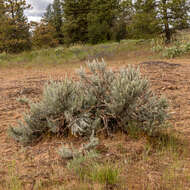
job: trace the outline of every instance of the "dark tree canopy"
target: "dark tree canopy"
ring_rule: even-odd
[[[153,38],[162,33],[166,36],[166,42],[170,42],[173,33],[177,30],[181,30],[189,27],[190,4],[190,0],[55,0],[47,6],[47,8],[42,18],[41,23],[33,25],[29,25],[27,18],[24,14],[25,10],[30,8],[31,6],[27,4],[26,0],[0,0],[0,52],[10,52],[15,53],[30,49],[32,44],[36,47],[51,46],[55,46],[61,44],[88,43],[95,44],[110,41],[119,41],[126,38],[141,38],[145,39],[149,38]],[[31,35],[31,30],[34,33]]]
[[[4,7],[3,22],[0,28],[0,40],[1,38],[0,45],[0,51],[10,52],[15,53],[25,50],[27,50],[31,48],[30,34],[29,29],[29,25],[26,17],[24,14],[24,10],[25,10],[31,7],[27,4],[25,0],[4,0],[2,5],[0,7]]]

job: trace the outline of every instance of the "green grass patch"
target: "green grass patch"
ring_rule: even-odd
[[[12,54],[0,53],[0,67],[10,67],[14,66],[19,67],[39,66],[56,65],[72,63],[89,60],[105,58],[103,59],[112,59],[121,55],[124,53],[130,52],[143,49],[150,48],[150,40],[124,40],[119,43],[116,42],[112,42],[95,45],[88,45],[90,44],[82,45],[76,45],[69,47],[61,46],[56,48],[40,49],[29,51],[23,52],[19,54]]]

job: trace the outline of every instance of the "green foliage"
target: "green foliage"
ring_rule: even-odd
[[[160,37],[158,38],[156,38],[152,39],[151,43],[152,49],[152,51],[156,53],[160,53],[164,48],[165,44],[164,38]]]
[[[108,185],[116,185],[118,183],[119,179],[119,169],[115,167],[111,164],[107,163],[106,165],[96,165],[94,169],[93,170],[91,178],[93,181]]]
[[[87,34],[87,29],[88,25],[87,20],[87,16],[90,10],[89,8],[91,1],[87,0],[78,1],[72,0],[65,0],[63,3],[63,7],[64,19],[65,19],[63,27],[64,40],[66,44],[70,44],[80,42],[87,42],[88,39]]]
[[[28,6],[25,0],[18,0],[20,1],[12,0],[5,0],[4,2],[5,8],[4,12],[4,16],[2,20],[0,20],[0,26],[1,24],[0,31],[0,52],[4,52],[2,51],[13,53],[17,53],[25,50],[29,50],[31,48],[31,44],[29,28],[29,24],[27,23],[27,19],[24,15],[24,10],[25,10],[31,7],[30,6],[29,4]]]
[[[115,0],[94,0],[90,1],[86,0],[79,1],[71,0],[65,0],[63,3],[64,15],[64,19],[65,19],[63,27],[63,31],[65,40],[65,43],[70,44],[80,42],[84,43],[88,42],[94,44],[100,43],[112,40],[119,40],[124,38],[126,31],[126,27],[125,29],[126,24],[123,17],[123,12],[121,12],[121,1]]]
[[[161,37],[153,39],[151,43],[152,47],[152,51],[155,53],[160,53],[163,57],[170,58],[170,59],[173,58],[180,56],[189,52],[190,50],[190,43],[179,39],[175,39],[173,43],[169,45],[166,45],[165,42],[164,38]]]
[[[11,127],[8,132],[18,141],[25,144],[31,143],[41,136],[45,133],[60,133],[64,131],[76,136],[89,136],[93,133],[96,134],[101,129],[106,129],[106,131],[119,130],[117,129],[124,130],[125,126],[133,121],[139,127],[146,132],[151,133],[158,130],[167,117],[166,108],[167,110],[167,104],[165,99],[156,97],[151,90],[148,80],[142,78],[138,69],[137,70],[131,67],[122,69],[116,73],[106,68],[106,64],[103,62],[96,62],[88,63],[91,74],[87,74],[83,68],[78,73],[80,78],[77,82],[67,79],[61,82],[51,82],[45,85],[42,99],[40,102],[34,103],[28,102],[30,107],[30,112],[24,115],[24,123],[19,121],[19,127]]]
[[[59,43],[60,44],[64,43],[63,42],[62,26],[63,24],[62,14],[63,14],[61,2],[60,0],[54,0],[53,3],[48,5],[42,19],[42,23],[43,23],[50,26],[54,28],[54,34],[53,34],[56,39]]]
[[[88,26],[88,41],[93,44],[95,44],[106,41],[113,40],[114,30],[114,26],[119,20],[119,13],[120,1],[116,0],[93,0],[90,5],[90,7],[91,11],[89,13],[87,18]],[[125,36],[121,36],[121,38],[123,37]],[[118,20],[116,21],[117,18]]]
[[[1,61],[7,58],[7,54],[4,52],[2,53],[0,53],[0,61]]]
[[[84,155],[82,155],[82,154],[77,157],[76,157],[67,163],[67,168],[73,172],[78,176],[79,176],[80,180],[83,180],[90,179],[90,177],[92,174],[92,169],[94,165],[96,160],[99,156],[96,152],[92,151],[91,151],[89,152],[88,152]]]
[[[172,34],[175,30],[180,28],[182,29],[188,27],[188,20],[190,8],[190,1],[188,0],[175,0],[171,1],[165,0],[161,0],[157,1],[158,16],[160,20],[160,23],[163,29],[164,34],[165,32],[166,42],[170,42],[171,40]]]
[[[41,23],[40,25],[36,26],[35,31],[33,33],[32,42],[34,46],[39,48],[50,47],[56,47],[58,45],[58,41],[56,37],[56,32],[55,28],[50,25],[48,25]]]
[[[63,47],[59,47],[55,49],[55,52],[56,56],[60,56],[64,54],[64,48]]]
[[[98,154],[93,151],[89,151],[91,152],[87,152],[84,156],[82,155],[73,159],[67,163],[67,168],[73,172],[78,176],[80,180],[85,181],[90,181],[97,182],[103,184],[110,185],[114,185],[118,183],[119,179],[119,169],[114,166],[110,163],[102,164],[98,164],[96,161],[99,156]]]
[[[164,57],[170,58],[174,58],[182,54],[183,52],[180,48],[176,46],[172,46],[172,47],[165,48],[163,54]]]
[[[142,39],[152,38],[159,34],[161,32],[161,28],[159,24],[159,20],[157,17],[156,2],[153,0],[136,0],[134,4],[135,14],[132,15],[132,19],[131,24],[129,24],[127,28],[128,30],[128,36],[135,39],[144,38]]]
[[[164,47],[166,48],[163,50],[163,56],[169,58],[174,58],[189,52],[190,50],[190,44],[188,43],[184,44],[176,44],[172,46],[168,47]]]

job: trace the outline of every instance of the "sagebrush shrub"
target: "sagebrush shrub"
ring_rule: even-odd
[[[41,101],[34,103],[25,99],[24,102],[27,102],[30,107],[29,113],[24,114],[24,122],[19,122],[19,126],[10,128],[9,131],[12,137],[24,144],[28,144],[40,137],[45,133],[70,133],[76,136],[90,136],[92,133],[95,134],[101,131],[111,132],[113,130],[123,130],[132,122],[141,129],[148,132],[153,132],[159,129],[167,118],[167,102],[165,98],[160,98],[156,97],[150,88],[149,81],[141,76],[139,69],[131,67],[120,69],[117,73],[107,68],[103,60],[102,62],[95,61],[87,64],[90,74],[88,73],[82,68],[78,71],[79,80],[75,81],[67,78],[61,82],[52,81],[45,85]]]

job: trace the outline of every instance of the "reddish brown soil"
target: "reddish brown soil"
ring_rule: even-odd
[[[63,162],[61,162],[56,152],[57,147],[64,142],[64,139],[55,139],[46,138],[36,145],[32,147],[23,147],[17,143],[7,135],[7,130],[10,125],[15,125],[18,119],[22,118],[22,114],[27,108],[16,101],[17,98],[23,95],[30,98],[38,98],[41,94],[44,83],[51,78],[55,79],[59,79],[65,75],[65,69],[55,69],[47,69],[43,71],[38,71],[34,69],[25,70],[23,69],[6,69],[0,70],[0,147],[0,184],[6,181],[6,177],[10,175],[9,167],[14,165],[16,171],[22,181],[28,183],[28,189],[32,189],[32,185],[34,184],[36,179],[43,179],[43,181],[48,182],[51,178],[56,183],[63,183],[67,178],[72,184],[72,176],[65,176]],[[190,64],[190,60],[176,60],[172,62],[181,64],[181,66],[171,67],[173,66],[153,65],[142,65],[141,68],[142,73],[150,79],[152,87],[158,95],[164,94],[170,101],[170,105],[171,121],[175,128],[182,133],[186,138],[190,139]],[[55,171],[57,175],[53,175]]]

